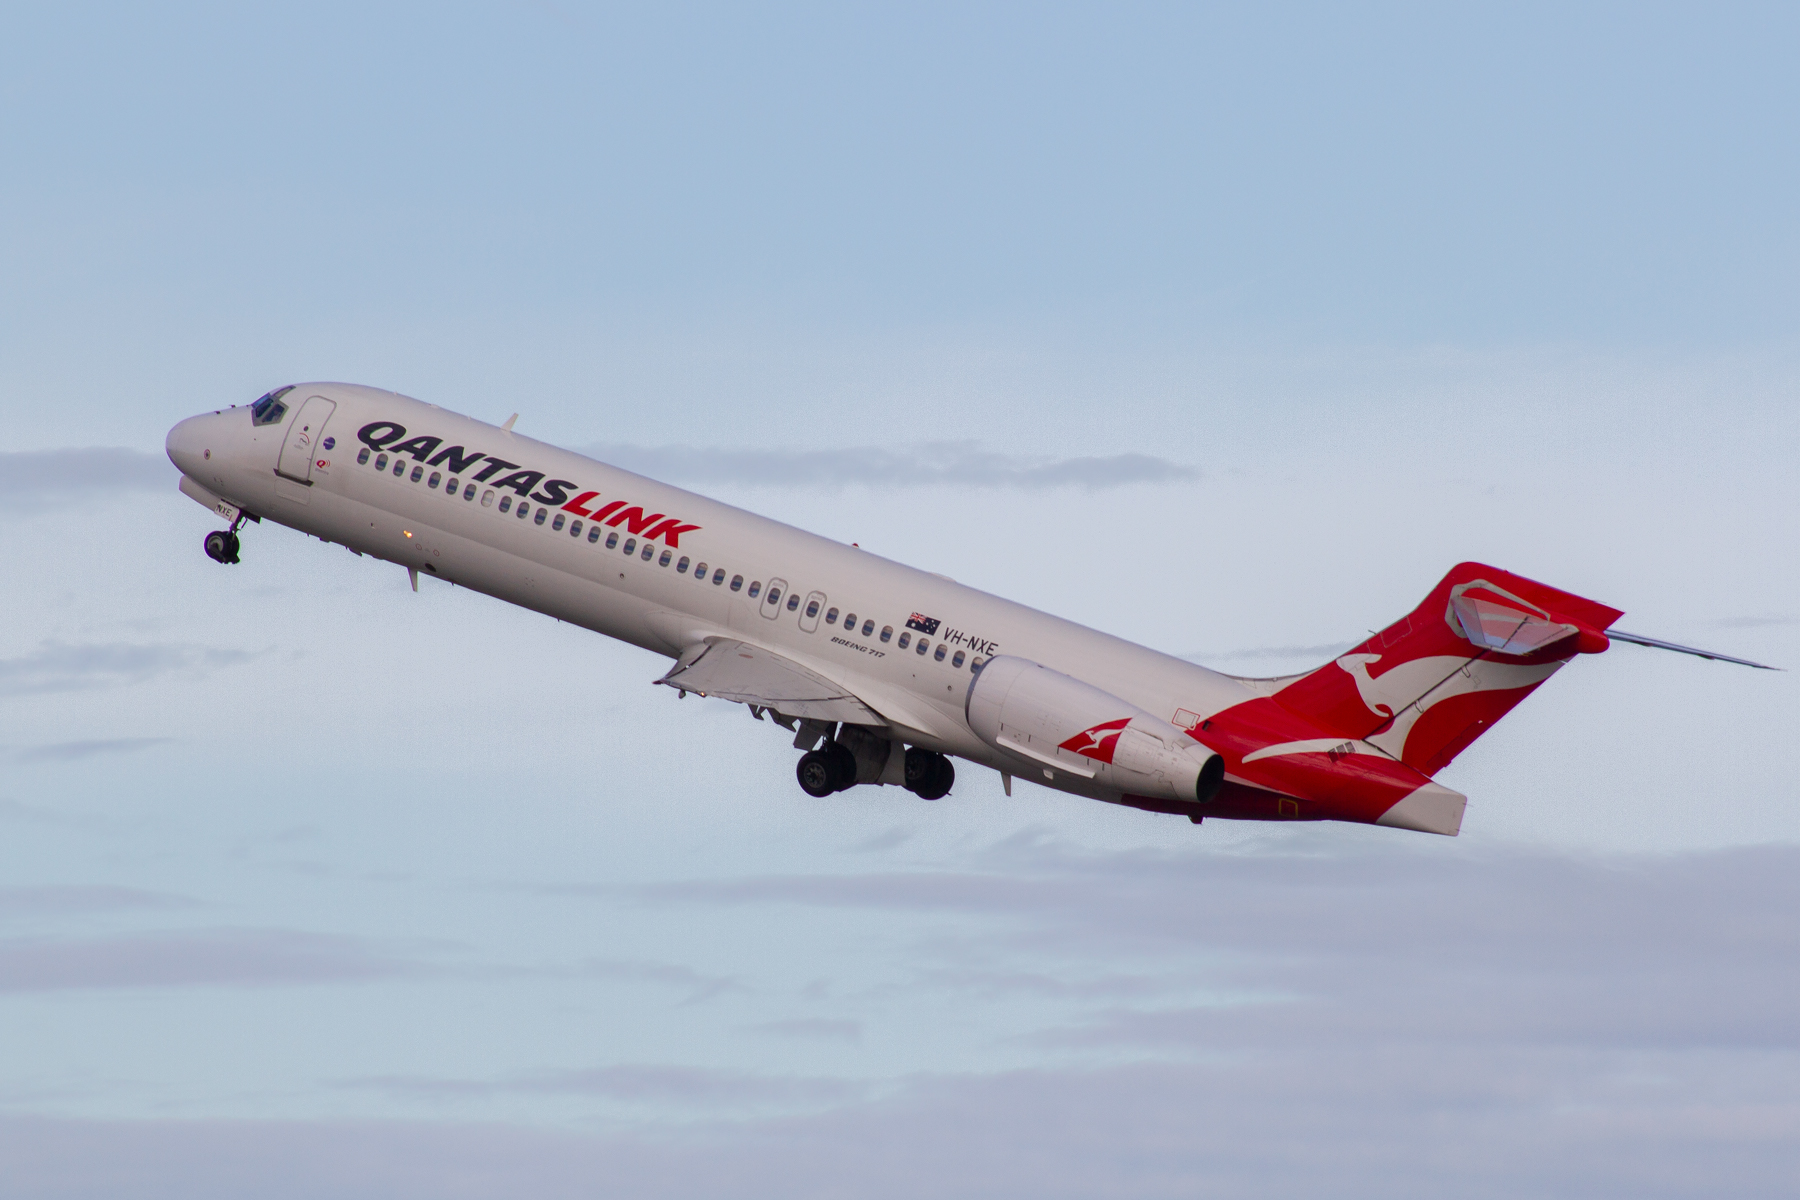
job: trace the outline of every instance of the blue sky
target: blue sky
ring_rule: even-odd
[[[174,421],[303,378],[370,382],[527,430],[990,590],[1242,674],[1306,668],[1408,609],[1454,561],[1483,559],[1627,609],[1624,628],[1800,666],[1796,501],[1795,16],[1782,6],[662,8],[655,13],[545,4],[283,9],[52,7],[11,12],[0,48],[0,561],[0,1196],[352,1196],[623,1195],[1783,1195],[1800,1162],[1792,995],[1800,808],[1785,750],[1800,715],[1793,679],[1622,647],[1564,672],[1444,774],[1473,801],[1456,842],[1353,827],[1203,826],[1085,803],[968,769],[937,805],[886,789],[813,802],[797,790],[787,740],[734,707],[649,688],[662,661],[531,615],[263,526],[230,571],[200,555],[208,514],[176,493],[160,440]]]

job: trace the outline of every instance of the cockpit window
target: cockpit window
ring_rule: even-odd
[[[293,384],[267,393],[251,406],[253,425],[262,426],[279,424],[288,408],[281,398],[293,390]]]

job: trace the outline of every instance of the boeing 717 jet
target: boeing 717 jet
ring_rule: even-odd
[[[1016,779],[1107,802],[1189,818],[1352,821],[1454,836],[1460,830],[1466,798],[1432,777],[1566,663],[1618,640],[1761,666],[1614,630],[1619,610],[1488,565],[1455,565],[1415,609],[1315,671],[1278,678],[1233,677],[653,480],[417,400],[371,387],[326,383],[283,386],[250,404],[192,417],[174,426],[166,442],[183,491],[228,523],[204,538],[209,557],[236,564],[245,522],[277,523],[407,569],[416,591],[421,573],[520,605],[672,659],[658,685],[741,703],[794,736],[799,786],[818,798],[859,785],[899,785],[928,800],[952,790],[955,757],[998,771],[1009,795]]]

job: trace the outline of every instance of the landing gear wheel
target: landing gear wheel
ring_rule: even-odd
[[[799,785],[809,795],[820,799],[837,791],[837,772],[830,756],[820,751],[815,750],[804,754],[797,764],[796,773]]]
[[[914,747],[907,750],[905,761],[905,786],[923,799],[936,800],[948,794],[954,782],[955,774],[953,765],[946,756]]]
[[[229,530],[211,532],[206,536],[203,543],[205,552],[212,559],[222,564],[235,564],[239,562],[240,543],[236,534]]]
[[[841,743],[834,741],[823,746],[821,752],[831,759],[836,777],[836,790],[841,791],[849,789],[857,783],[858,766],[854,753]]]

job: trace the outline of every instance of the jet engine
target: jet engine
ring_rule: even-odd
[[[1089,780],[1106,789],[1139,796],[1203,805],[1212,799],[1224,779],[1224,760],[1175,726],[1110,693],[1021,657],[997,656],[985,664],[971,683],[964,706],[969,725],[987,744],[1036,764],[1039,769]]]

